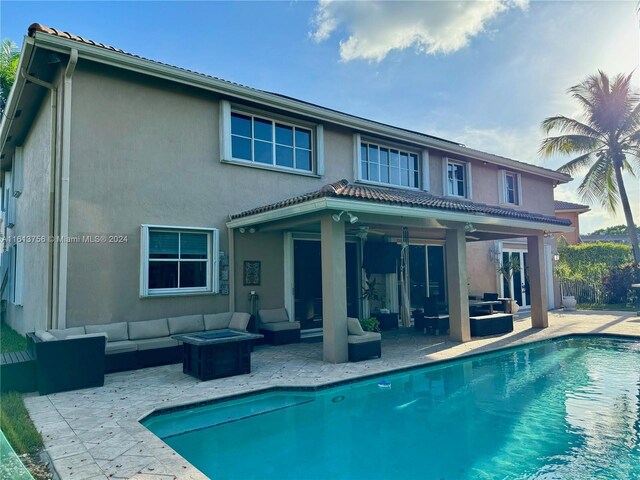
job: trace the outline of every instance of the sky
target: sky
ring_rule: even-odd
[[[254,87],[290,96],[363,117],[453,140],[468,146],[554,170],[573,157],[540,158],[537,150],[544,135],[539,125],[544,118],[558,114],[579,117],[577,106],[565,91],[600,69],[611,75],[639,70],[634,74],[634,87],[640,88],[640,34],[637,1],[542,2],[522,0],[383,2],[294,1],[286,2],[133,2],[18,2],[0,1],[0,35],[20,45],[29,25],[36,22],[117,47],[145,57]],[[621,207],[615,216],[593,204],[592,211],[581,216],[581,230],[584,234],[606,226],[625,223]],[[640,181],[627,175],[626,184],[636,224],[640,223]],[[582,175],[576,175],[576,180],[556,188],[555,199],[582,203],[576,191]]]

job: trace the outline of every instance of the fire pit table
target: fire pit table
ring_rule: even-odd
[[[218,378],[250,373],[251,367],[251,353],[253,341],[264,337],[262,335],[228,329],[193,333],[173,336],[174,339],[183,342],[183,372],[204,381]]]

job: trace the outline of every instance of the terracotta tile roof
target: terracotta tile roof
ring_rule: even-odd
[[[505,160],[530,167],[532,166],[547,172],[557,173],[557,171],[536,165],[531,164],[469,147],[461,143],[409,129],[403,128],[340,111],[285,95],[255,88],[202,73],[139,56],[111,46],[106,45],[102,43],[93,41],[71,33],[44,26],[38,23],[34,23],[27,28],[29,36],[34,37],[37,32],[53,35],[83,43],[89,45],[96,46],[136,58],[177,69],[229,84],[245,88],[251,90],[276,96],[322,109],[327,111],[349,116],[355,119],[363,120],[387,127],[407,132],[413,134],[451,144],[466,149],[468,156],[473,157],[478,154],[487,155],[495,158],[498,163]]]
[[[282,201],[229,216],[232,220],[299,204],[316,199],[329,197],[364,201],[368,202],[409,207],[442,210],[490,216],[511,218],[521,220],[560,225],[571,225],[570,220],[519,210],[489,205],[435,195],[428,192],[350,184],[347,180],[344,179],[324,186],[319,190],[287,199]]]
[[[568,202],[564,201],[556,200],[554,202],[554,211],[570,210],[574,211],[575,210],[588,210],[591,208],[587,205],[585,205]]]

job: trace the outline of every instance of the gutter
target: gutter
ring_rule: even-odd
[[[573,179],[568,175],[510,159],[479,151],[422,134],[390,126],[270,93],[218,79],[198,73],[124,53],[37,31],[35,37],[40,45],[52,50],[67,53],[71,49],[77,48],[82,58],[96,62],[156,77],[215,92],[221,95],[251,101],[304,116],[362,131],[366,133],[387,137],[439,150],[449,154],[460,155],[552,179],[559,183],[567,183]]]
[[[358,200],[338,199],[329,197],[325,197],[300,204],[260,213],[228,221],[226,225],[229,229],[249,226],[327,210],[347,210],[353,213],[365,213],[381,215],[399,216],[461,222],[469,222],[479,225],[489,225],[529,229],[541,231],[556,232],[570,232],[574,230],[574,226],[567,226],[509,218],[446,211],[442,210],[410,207],[367,202]]]

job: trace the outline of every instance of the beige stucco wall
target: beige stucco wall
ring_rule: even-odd
[[[556,217],[567,219],[571,221],[574,231],[570,232],[564,233],[562,235],[570,245],[574,245],[580,243],[579,218],[578,212],[556,212]]]
[[[467,268],[469,288],[469,295],[478,296],[482,297],[485,292],[499,292],[497,281],[496,267],[490,259],[489,251],[496,245],[493,241],[485,241],[483,242],[471,242],[467,243]]]
[[[48,258],[48,243],[39,240],[48,238],[49,214],[49,193],[51,126],[51,113],[50,94],[47,94],[34,120],[32,128],[23,144],[23,185],[22,194],[15,199],[16,217],[14,229],[7,232],[10,241],[12,236],[29,240],[23,243],[24,268],[23,287],[23,306],[17,306],[12,304],[13,294],[9,291],[7,306],[7,323],[19,332],[24,333],[38,329],[46,329]]]
[[[325,124],[325,173],[323,177],[304,176],[221,163],[219,150],[218,99],[211,94],[88,63],[81,60],[73,77],[69,235],[126,235],[129,242],[117,244],[69,244],[68,251],[67,326],[146,318],[228,310],[228,297],[221,295],[139,298],[140,254],[140,224],[220,228],[220,250],[228,252],[226,223],[228,215],[318,189],[322,185],[343,178],[354,181],[353,131]],[[261,308],[276,307],[283,304],[282,234],[243,236],[236,234],[236,310],[248,310],[248,291],[255,289],[261,296]],[[497,204],[498,168],[473,162],[473,200]],[[523,208],[553,213],[551,182],[523,175],[523,189],[534,188],[550,191],[548,201],[525,195]],[[264,286],[253,288],[242,287],[242,262],[246,260],[262,260]],[[435,193],[442,193],[442,154],[430,152],[430,190]],[[487,269],[481,264],[471,266],[474,278]],[[492,290],[484,279],[478,289]],[[479,253],[470,257],[485,258],[486,254]]]
[[[220,163],[218,136],[218,102],[214,97],[188,89],[162,84],[149,85],[134,75],[122,75],[111,69],[90,66],[80,61],[73,80],[69,235],[127,235],[129,242],[120,244],[69,244],[67,304],[67,325],[71,325],[154,318],[200,312],[223,311],[228,308],[228,297],[221,295],[139,298],[140,242],[140,224],[215,227],[220,229],[220,249],[228,253],[226,222],[230,213],[238,212],[314,190],[331,181],[353,177],[353,168],[348,159],[352,150],[352,135],[338,129],[325,128],[326,175],[322,178],[303,176]],[[276,302],[268,299],[274,295],[264,294],[261,306],[282,305],[282,273],[267,271],[269,261],[283,263],[270,254],[264,256],[263,273],[280,297]],[[246,292],[239,287],[237,309],[242,310]],[[276,246],[273,238],[263,245]],[[241,265],[242,258],[237,258],[236,266]],[[281,240],[276,252],[283,249]]]

